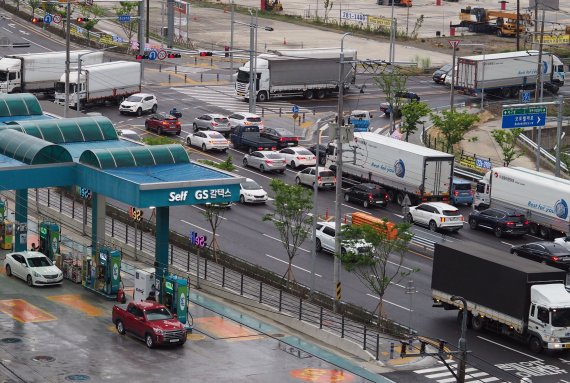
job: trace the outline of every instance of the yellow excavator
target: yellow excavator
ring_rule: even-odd
[[[516,24],[517,16],[516,12],[511,12],[500,10],[489,10],[479,7],[471,7],[469,6],[459,12],[460,23],[452,26],[457,27],[466,27],[470,32],[479,33],[495,34],[498,36],[503,36],[512,37],[516,36]],[[532,20],[530,14],[526,13],[519,13],[519,34],[523,34],[526,30],[528,26],[532,25]]]
[[[267,11],[274,11],[279,12],[283,11],[283,7],[280,1],[278,0],[262,0],[264,4],[264,10]]]

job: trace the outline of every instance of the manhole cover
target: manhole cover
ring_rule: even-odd
[[[39,355],[32,358],[33,361],[44,362],[51,362],[55,360],[55,358],[50,356],[43,355]]]
[[[279,333],[275,333],[271,335],[274,337],[279,338],[286,336],[284,335],[286,334]]]
[[[67,375],[65,379],[69,381],[85,381],[90,380],[90,377],[88,375],[80,374],[74,374],[72,375]]]
[[[21,339],[19,338],[3,338],[0,340],[4,343],[16,343],[21,342]]]

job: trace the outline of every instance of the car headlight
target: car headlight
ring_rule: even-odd
[[[553,336],[547,336],[546,339],[547,342],[552,343],[558,343],[560,342],[560,338]]]
[[[164,333],[164,331],[162,329],[156,328],[154,329],[153,329],[156,334],[159,335],[163,335]]]
[[[38,273],[34,271],[32,273],[34,277],[42,277],[41,274]]]

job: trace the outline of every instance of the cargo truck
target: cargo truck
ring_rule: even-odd
[[[56,52],[33,53],[13,55],[6,55],[0,59],[0,93],[20,93],[24,92],[53,94],[55,82],[59,81],[61,74],[65,71],[66,51]],[[75,63],[77,62],[80,54],[82,63],[87,65],[101,63],[103,62],[103,52],[95,52],[87,50],[79,50],[75,51],[70,51],[70,60]]]
[[[454,167],[454,156],[407,142],[369,132],[354,133],[354,141],[343,145],[342,149],[343,163],[343,176],[362,182],[371,182],[384,187],[391,201],[402,205],[407,194],[412,204],[427,201],[449,201]],[[329,153],[329,161],[336,162],[336,149],[332,144]],[[334,163],[330,170],[336,170]]]
[[[461,57],[458,60],[455,87],[461,92],[472,95],[480,95],[483,91],[487,94],[494,94],[503,98],[518,97],[520,91],[528,89],[534,90],[536,86],[538,61],[539,52],[534,50]],[[560,87],[564,85],[565,75],[563,62],[556,56],[547,52],[543,52],[541,62],[542,73],[541,77],[544,81],[544,89],[553,93],[557,93]]]
[[[141,66],[140,62],[118,61],[92,65],[82,66],[80,76],[77,71],[70,72],[70,83],[69,106],[77,109],[83,105],[100,102],[111,101],[118,103],[124,98],[141,91]],[[55,103],[61,105],[65,105],[65,75],[64,73],[56,84]]]
[[[271,53],[259,55],[254,61],[254,67],[256,78],[255,90],[257,101],[263,102],[273,98],[281,97],[302,96],[306,99],[311,99],[315,98],[322,99],[329,96],[338,91],[340,64],[340,49],[323,48],[325,49],[306,49],[276,50]],[[247,61],[244,66],[240,67],[236,78],[235,89],[238,97],[249,99],[249,83],[251,68],[251,62]],[[347,63],[343,69],[343,74],[345,89],[355,82],[355,72],[353,64]],[[356,61],[356,50],[344,49],[344,61]]]
[[[561,178],[519,167],[500,167],[493,169],[485,175],[483,179],[478,182],[476,191],[474,204],[476,209],[484,209],[489,207],[498,208],[508,208],[517,210],[525,214],[530,223],[529,231],[533,235],[539,235],[547,239],[551,239],[563,236],[570,233],[570,216],[569,212],[570,196],[570,181]]]
[[[463,242],[435,243],[431,286],[434,307],[441,307],[447,310],[459,309],[458,320],[462,322],[464,306],[461,300],[451,299],[458,296],[465,299],[468,313],[467,327],[477,331],[487,329],[514,338],[527,344],[533,352],[540,352],[544,349],[553,350],[570,350],[570,295],[565,287],[566,274],[563,270],[522,258],[479,244]]]

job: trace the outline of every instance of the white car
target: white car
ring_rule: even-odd
[[[333,171],[329,169],[322,167],[318,168],[317,182],[319,188],[336,188],[336,177]],[[316,168],[314,167],[310,167],[298,172],[297,173],[295,179],[297,185],[303,184],[311,187],[314,185]]]
[[[405,218],[407,222],[416,224],[426,226],[432,231],[444,230],[455,231],[455,232],[463,228],[464,218],[457,208],[449,204],[438,202],[428,202],[409,208],[409,212]]]
[[[136,131],[129,129],[119,129],[118,128],[117,133],[120,138],[131,140],[131,141],[142,142],[141,138],[140,137]]]
[[[317,222],[315,246],[317,252],[325,251],[333,253],[335,252],[335,222],[330,222],[323,221]],[[341,252],[343,253],[347,251],[360,253],[361,252],[369,251],[372,245],[363,240],[360,240],[354,243],[341,243]],[[342,223],[341,227],[345,225]]]
[[[267,193],[258,183],[251,179],[247,178],[245,182],[240,183],[240,201],[242,204],[247,203],[265,203],[268,199]]]
[[[221,134],[217,132],[213,131],[197,131],[197,132],[188,134],[186,138],[186,142],[188,146],[193,146],[200,147],[203,151],[212,150],[218,150],[223,152],[227,151],[229,147],[229,143],[227,139]]]
[[[15,276],[27,282],[28,286],[54,285],[63,283],[63,274],[61,270],[53,264],[51,260],[42,253],[35,251],[22,251],[7,254],[4,263],[4,267],[7,277]]]
[[[562,246],[569,251],[570,251],[570,236],[567,236],[565,237],[556,238],[553,242]]]
[[[307,149],[303,147],[295,146],[297,147],[291,147],[285,148],[280,150],[279,153],[283,154],[287,162],[293,169],[302,166],[316,166],[316,156]]]
[[[139,116],[146,112],[154,114],[157,110],[158,106],[158,102],[155,96],[151,94],[142,93],[138,93],[130,96],[126,99],[120,104],[119,109],[120,114],[133,113]]]
[[[258,115],[250,113],[244,112],[237,112],[239,113],[234,113],[228,116],[229,121],[232,129],[238,126],[258,126],[261,133],[264,128],[264,124],[262,120]]]

